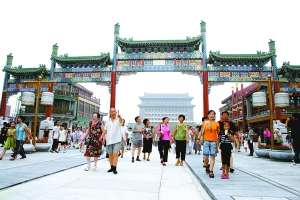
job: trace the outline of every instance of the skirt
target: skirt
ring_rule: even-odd
[[[14,138],[15,137],[7,137],[7,139],[5,143],[5,146],[3,146],[7,149],[11,148],[15,148],[16,146],[16,142]]]
[[[152,151],[152,141],[153,143],[152,138],[147,139],[149,140],[143,139],[143,151],[141,152],[146,153],[151,153]]]

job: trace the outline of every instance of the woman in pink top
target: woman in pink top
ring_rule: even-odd
[[[271,143],[270,140],[271,135],[270,131],[268,127],[267,126],[264,132],[265,139],[265,143],[267,144],[270,144]]]
[[[162,118],[163,123],[159,125],[157,129],[157,133],[159,136],[160,140],[158,149],[159,149],[160,156],[161,162],[163,166],[166,166],[165,162],[167,162],[168,156],[168,150],[170,147],[170,126],[168,125],[169,119],[168,117],[163,117],[165,118]]]

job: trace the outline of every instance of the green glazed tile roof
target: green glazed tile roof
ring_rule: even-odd
[[[282,66],[278,71],[278,75],[281,75],[289,81],[292,82],[297,82],[297,80],[300,76],[300,65],[290,65],[290,62],[284,62]]]
[[[110,53],[103,53],[99,56],[76,56],[71,57],[66,54],[62,56],[56,56],[52,55],[51,58],[52,59],[56,61],[58,63],[66,63],[83,62],[103,62],[107,64],[107,65],[111,65],[112,63],[111,59],[110,58]]]
[[[275,54],[275,52],[267,53],[258,51],[256,54],[220,54],[220,52],[219,51],[215,52],[210,51],[208,62],[209,64],[213,64],[217,61],[257,61],[268,62]]]
[[[193,47],[199,49],[199,46],[202,40],[202,36],[198,36],[192,38],[188,37],[184,40],[143,40],[139,41],[137,40],[133,40],[131,37],[130,39],[122,38],[118,37],[116,40],[117,43],[124,52],[126,48],[131,47],[145,47],[143,48],[152,47],[160,47],[164,46],[177,47],[183,47],[181,46],[189,47]]]
[[[51,73],[47,69],[45,65],[41,65],[37,68],[23,68],[21,64],[20,66],[16,67],[9,68],[5,67],[4,68],[2,71],[10,74],[15,77],[17,76],[24,75],[42,75],[43,77],[51,75],[49,74]]]
[[[279,69],[278,74],[279,75],[285,75],[286,73],[293,72],[300,72],[300,65],[290,65],[290,62],[284,62],[281,68]]]

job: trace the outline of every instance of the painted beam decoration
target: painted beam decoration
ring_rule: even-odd
[[[211,71],[209,72],[208,73],[208,82],[249,82],[253,80],[262,80],[270,74],[272,73],[270,72],[254,72],[248,71],[242,72],[244,71],[235,72],[229,71],[231,72],[215,72]]]
[[[37,84],[35,83],[10,83],[11,80],[10,79],[8,85],[7,83],[7,88],[4,90],[2,91],[10,93],[25,92],[35,92],[36,90]],[[43,92],[47,92],[48,90],[49,84],[45,83],[46,84],[41,84],[41,91]]]
[[[203,57],[202,52],[198,51],[194,51],[196,52],[172,52],[166,53],[168,52],[162,53],[153,53],[155,52],[149,53],[120,53],[117,55],[117,59],[120,60],[142,59],[202,59]]]
[[[110,72],[53,72],[53,80],[58,82],[61,83],[67,83],[86,82],[110,82],[111,80]]]

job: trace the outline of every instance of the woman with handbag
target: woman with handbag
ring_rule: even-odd
[[[215,120],[215,116],[216,114],[214,110],[210,110],[208,113],[208,120],[203,124],[202,129],[198,137],[197,143],[198,142],[199,142],[201,136],[203,133],[203,141],[204,139],[203,146],[203,151],[204,161],[206,168],[206,173],[208,173],[210,178],[214,178],[213,167],[214,169],[215,158],[218,152],[219,141],[218,140],[218,136],[220,132],[220,127],[219,123]],[[210,157],[210,166],[208,166],[208,157]]]
[[[152,130],[151,128],[149,118],[148,120],[147,118],[143,120],[143,124],[145,125],[144,130],[143,146],[143,150],[142,152],[144,155],[143,159],[145,160],[146,158],[146,153],[148,153],[147,160],[148,161],[150,161],[150,155],[152,151]]]
[[[84,154],[87,160],[87,166],[85,169],[85,171],[89,171],[91,167],[90,162],[90,158],[93,157],[94,157],[94,164],[93,171],[96,171],[97,169],[97,163],[98,159],[102,153],[102,140],[100,140],[100,138],[102,134],[103,126],[101,122],[99,121],[100,115],[99,113],[95,112],[92,115],[92,121],[89,122],[89,127],[85,134],[84,138],[86,141],[86,150]]]
[[[175,164],[175,166],[179,166],[177,165],[183,166],[183,162],[185,159],[186,151],[186,147],[189,141],[189,139],[188,126],[184,123],[185,117],[185,116],[181,114],[181,115],[178,116],[179,123],[177,124],[176,124],[173,135],[172,142],[174,142],[175,140],[176,146],[176,157],[177,161]]]
[[[160,138],[159,145],[159,151],[162,165],[165,166],[168,158],[168,150],[170,146],[170,126],[168,125],[169,119],[168,117],[163,117],[165,118],[162,118],[163,123],[158,126],[157,131],[157,135],[158,133]]]

